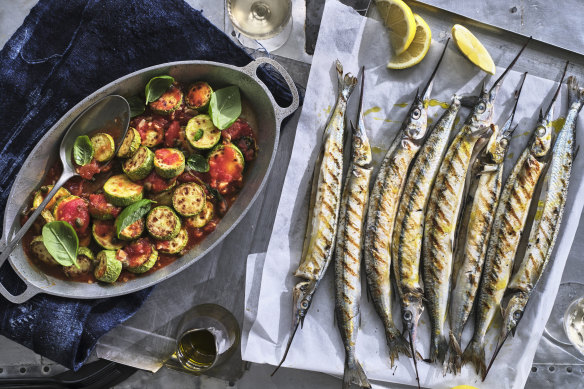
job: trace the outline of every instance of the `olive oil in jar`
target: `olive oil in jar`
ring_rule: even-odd
[[[177,345],[176,356],[184,368],[194,371],[204,371],[211,367],[215,361],[217,356],[217,350],[214,336],[208,329],[199,329],[185,332],[179,340]]]

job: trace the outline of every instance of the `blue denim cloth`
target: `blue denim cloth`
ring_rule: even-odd
[[[57,120],[82,99],[104,85],[128,73],[153,65],[171,61],[200,59],[227,63],[243,67],[252,58],[198,12],[180,0],[40,0],[0,53],[0,216],[4,213],[6,202],[12,183],[24,160],[42,136]],[[0,333],[40,354],[75,370],[81,366],[95,346],[97,339],[118,324],[132,316],[148,296],[151,288],[125,296],[96,300],[74,300],[39,294],[20,306],[12,304],[0,296]],[[289,89],[279,80],[266,73],[260,75],[281,105],[287,106],[291,100]],[[7,262],[0,270],[0,281],[14,293],[23,292],[24,286]]]

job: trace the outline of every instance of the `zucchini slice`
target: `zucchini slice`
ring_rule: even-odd
[[[189,236],[187,230],[183,227],[175,238],[170,240],[156,241],[156,248],[159,252],[169,254],[177,254],[181,252],[186,246],[189,240]]]
[[[147,238],[142,238],[130,244],[123,249],[118,251],[117,255],[119,260],[121,260],[124,267],[129,271],[135,273],[143,273],[151,269],[158,259],[158,252]]]
[[[197,149],[204,150],[210,149],[218,143],[221,137],[221,131],[215,127],[210,117],[204,113],[191,118],[187,124],[185,131],[185,135],[190,145]]]
[[[214,214],[214,204],[210,201],[206,201],[204,209],[196,215],[188,218],[186,220],[187,225],[194,228],[202,228],[213,218]]]
[[[124,207],[142,199],[143,197],[143,186],[133,182],[124,174],[121,174],[110,177],[105,183],[103,188],[107,201],[117,206]]]
[[[121,212],[122,208],[114,205],[108,202],[104,194],[89,194],[89,212],[91,216],[95,219],[102,220],[111,220],[116,218]]]
[[[54,206],[53,213],[55,220],[64,221],[68,222],[80,236],[87,235],[90,222],[90,218],[87,201],[80,197],[71,195],[66,197],[60,198]]]
[[[32,209],[38,208],[47,195],[52,189],[55,186],[51,185],[46,185],[48,186],[43,186],[35,193],[32,205]],[[48,203],[45,208],[47,210],[52,211],[55,204],[60,198],[66,197],[72,195],[65,187],[61,187],[54,196]]]
[[[122,264],[116,257],[116,252],[112,250],[102,250],[97,254],[97,258],[98,264],[94,271],[94,275],[97,280],[108,283],[112,283],[117,280],[122,270]]]
[[[47,265],[52,266],[61,266],[51,255],[46,248],[44,244],[42,235],[34,238],[33,239],[30,245],[31,252],[38,260]]]
[[[180,150],[172,148],[163,148],[156,150],[154,156],[154,169],[159,176],[163,178],[170,179],[182,174],[185,168],[185,159],[184,154]]]
[[[63,267],[63,271],[65,275],[69,278],[74,278],[82,275],[87,274],[92,271],[97,264],[94,256],[90,249],[86,247],[79,247],[78,251],[77,260],[78,267],[74,265],[68,266]]]
[[[120,231],[119,238],[120,239],[128,241],[134,240],[140,237],[143,232],[145,227],[144,220],[141,218],[136,221]]]
[[[129,127],[125,137],[118,151],[117,156],[121,158],[129,158],[133,156],[138,150],[141,144],[141,138],[139,133],[134,127]]]
[[[140,146],[137,152],[130,158],[125,161],[122,166],[122,169],[124,172],[131,180],[136,181],[146,178],[152,170],[154,162],[154,154],[148,147]]]
[[[104,162],[108,161],[114,157],[115,149],[115,143],[113,137],[106,133],[99,133],[94,135],[90,138],[94,151],[94,158],[99,162]]]
[[[163,240],[170,240],[177,236],[180,231],[181,225],[180,219],[170,207],[164,206],[159,206],[152,209],[148,214],[146,220],[146,226],[150,235],[156,239]]]
[[[125,243],[116,238],[115,233],[115,227],[113,221],[103,221],[97,220],[93,222],[92,230],[92,234],[94,239],[98,245],[107,250],[116,250],[122,248]]]
[[[245,161],[241,152],[236,146],[231,143],[224,143],[216,146],[208,156],[210,182],[210,186],[216,189],[222,194],[232,193],[243,184],[243,172],[245,165]]]
[[[207,111],[211,97],[213,91],[209,84],[203,81],[198,81],[191,85],[188,90],[185,100],[188,107],[200,111]]]
[[[162,95],[162,96],[155,101],[149,103],[149,107],[151,108],[153,112],[164,115],[168,115],[180,107],[181,107],[183,99],[183,94],[181,90],[174,85],[171,85]]]
[[[167,120],[159,116],[157,117],[152,117],[142,118],[136,125],[136,129],[140,135],[141,141],[142,146],[150,147],[154,147],[163,143],[164,139],[164,133]]]
[[[178,186],[174,191],[172,199],[174,209],[181,215],[187,217],[196,215],[202,211],[205,207],[206,197],[204,189],[199,185],[195,183],[185,183]]]

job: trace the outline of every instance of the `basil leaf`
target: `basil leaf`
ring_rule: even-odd
[[[194,135],[193,137],[193,141],[197,141],[203,137],[204,131],[202,129],[198,129]]]
[[[145,216],[151,209],[151,205],[154,201],[147,199],[143,199],[130,205],[125,208],[116,219],[115,223],[116,235],[118,238],[121,231],[133,223]]]
[[[199,172],[208,172],[209,170],[209,165],[207,159],[203,156],[199,154],[192,154],[187,160],[186,164],[189,169],[192,170]]]
[[[141,98],[137,96],[133,96],[127,99],[130,107],[130,117],[135,117],[145,112],[145,105]]]
[[[94,154],[94,150],[90,139],[87,135],[83,135],[77,137],[74,143],[73,150],[73,158],[76,164],[80,166],[83,166],[89,163],[92,159]]]
[[[241,115],[241,101],[238,87],[233,86],[232,86],[214,91],[210,100],[208,113],[211,118],[214,125],[221,130],[228,128]]]
[[[68,222],[62,221],[54,221],[48,223],[43,226],[42,231],[43,242],[47,250],[55,260],[57,262],[63,266],[70,266],[74,265],[79,268],[77,261],[77,253],[79,245],[79,241],[76,233],[72,226]]]
[[[174,78],[170,76],[165,75],[152,78],[148,83],[145,88],[146,104],[155,101],[162,96],[167,89],[174,83]]]

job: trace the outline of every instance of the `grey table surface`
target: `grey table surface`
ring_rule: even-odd
[[[571,51],[584,53],[584,25],[580,22],[584,17],[584,3],[580,0],[565,0],[557,2],[538,0],[426,0],[425,2],[479,21],[510,30]],[[234,279],[241,291],[228,300],[228,308],[242,312],[234,312],[240,321],[243,314],[243,271],[247,254],[266,251],[294,138],[294,130],[299,115],[298,111],[283,129],[277,160],[266,189],[242,223],[232,233],[232,240],[244,243],[236,245],[223,244],[190,270],[155,289],[151,304],[164,297],[164,293],[173,289],[170,283],[183,281],[196,271],[216,283],[220,270],[234,263],[240,263],[232,271],[223,275],[223,280]],[[269,377],[272,367],[268,366],[250,365],[239,380],[232,381],[203,376],[196,377],[162,368],[156,374],[139,371],[117,388],[181,388],[185,387],[224,388],[232,387],[245,388],[337,388],[341,384],[337,378],[321,374],[283,368],[275,377]],[[563,385],[571,387],[584,387],[582,378],[584,362],[570,353],[548,342],[548,346],[541,346],[534,360],[534,367],[525,387],[532,388],[543,388]],[[65,368],[3,337],[0,337],[0,376],[25,375],[51,375]],[[0,0],[0,48],[5,43],[22,22],[37,0],[22,0],[16,1]],[[225,13],[223,0],[187,0],[194,8],[203,9],[205,16],[229,34],[231,27]],[[584,251],[584,226],[580,226],[569,257],[563,281],[580,281],[582,262],[580,253]],[[310,65],[277,56],[299,85],[306,86]],[[205,301],[193,299],[193,303],[210,302],[226,302],[220,291],[214,293],[201,283],[198,287],[205,290]],[[443,31],[444,27],[437,21],[429,24],[433,30]],[[308,7],[309,11],[320,7]]]

